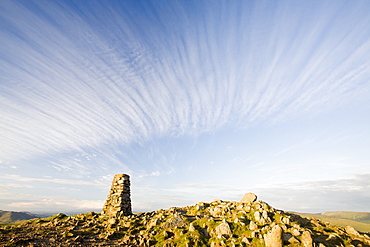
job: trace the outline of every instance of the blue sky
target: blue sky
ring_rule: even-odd
[[[245,192],[255,192],[259,198],[280,209],[307,212],[321,212],[331,210],[370,211],[370,28],[370,1],[93,1],[0,1],[0,210],[62,212],[100,210],[106,198],[114,174],[125,173],[131,175],[133,211],[142,211],[186,205],[215,199],[240,200]]]

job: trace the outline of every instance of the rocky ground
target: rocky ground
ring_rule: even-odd
[[[60,214],[44,219],[31,220],[18,224],[0,226],[0,246],[144,246],[159,246],[163,247],[176,246],[268,246],[272,247],[285,246],[304,246],[308,247],[341,246],[370,246],[370,234],[360,233],[351,227],[342,227],[334,226],[316,219],[309,219],[275,209],[264,202],[246,198],[239,202],[235,202],[216,200],[210,203],[201,202],[195,205],[181,208],[174,207],[164,210],[133,214],[129,216],[109,217],[93,212],[71,216]]]

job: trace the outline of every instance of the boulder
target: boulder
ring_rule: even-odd
[[[257,200],[257,196],[253,193],[246,193],[243,197],[241,201],[239,202],[244,203],[252,203],[256,201]]]
[[[260,212],[256,211],[255,213],[254,211],[254,217],[257,222],[261,221],[261,216]]]
[[[358,236],[360,234],[351,226],[347,226],[345,229],[345,231],[349,234],[354,236]]]
[[[303,246],[306,247],[313,247],[313,240],[310,232],[308,231],[304,231],[301,237],[301,241]]]
[[[223,236],[224,235],[230,235],[232,234],[229,224],[226,222],[224,222],[222,223],[215,228],[215,232],[216,234],[219,238]]]
[[[195,232],[196,230],[196,229],[193,224],[194,223],[190,223],[189,228],[190,233],[191,232]]]
[[[179,227],[177,228],[185,227],[187,225],[185,219],[185,217],[181,215],[176,215],[176,217],[168,222],[164,223],[162,227],[165,228],[172,228]]]
[[[271,230],[271,231],[264,235],[265,246],[268,247],[282,247],[283,245],[283,233],[282,229],[279,225],[275,225]]]

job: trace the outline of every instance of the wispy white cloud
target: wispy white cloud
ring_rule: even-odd
[[[21,184],[7,183],[1,183],[0,186],[0,190],[7,191],[12,189],[27,188],[34,188],[30,185]]]
[[[351,5],[357,12],[348,12],[332,5],[322,16],[323,6],[315,5],[312,14],[297,15],[305,6],[278,3],[279,14],[266,20],[258,17],[261,11],[257,8],[250,14],[248,3],[240,4],[239,14],[233,15],[236,6],[215,4],[201,14],[194,14],[191,18],[181,3],[173,3],[166,7],[154,9],[159,15],[150,14],[140,20],[143,26],[138,26],[126,10],[96,3],[83,10],[85,17],[78,16],[70,6],[66,5],[12,2],[1,3],[1,16],[8,25],[1,28],[1,107],[1,156],[9,160],[24,159],[69,151],[83,151],[89,148],[98,149],[107,144],[125,144],[167,134],[174,135],[206,131],[228,124],[238,124],[241,128],[260,121],[280,121],[314,109],[327,109],[344,100],[362,93],[369,94],[369,84],[364,82],[370,78],[368,59],[370,52],[370,43],[367,25],[369,18],[361,8],[361,3]],[[221,19],[213,15],[216,9],[220,9]],[[195,8],[203,9],[203,3]],[[150,11],[142,5],[142,11]],[[274,25],[274,29],[270,28],[269,23]]]
[[[6,174],[1,176],[4,179],[12,180],[13,181],[29,182],[33,182],[52,183],[60,184],[73,185],[80,185],[99,186],[106,186],[106,184],[98,180],[93,181],[75,180],[64,179],[54,178],[35,178],[23,177],[19,175]]]
[[[162,174],[158,171],[152,171],[154,172],[144,174],[137,176],[140,178],[151,176],[159,176]]]

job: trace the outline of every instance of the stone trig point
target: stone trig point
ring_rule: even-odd
[[[130,194],[130,184],[129,175],[123,174],[116,174],[113,179],[110,192],[104,205],[102,212],[102,214],[107,216],[116,217],[122,215],[128,216],[132,214]]]

